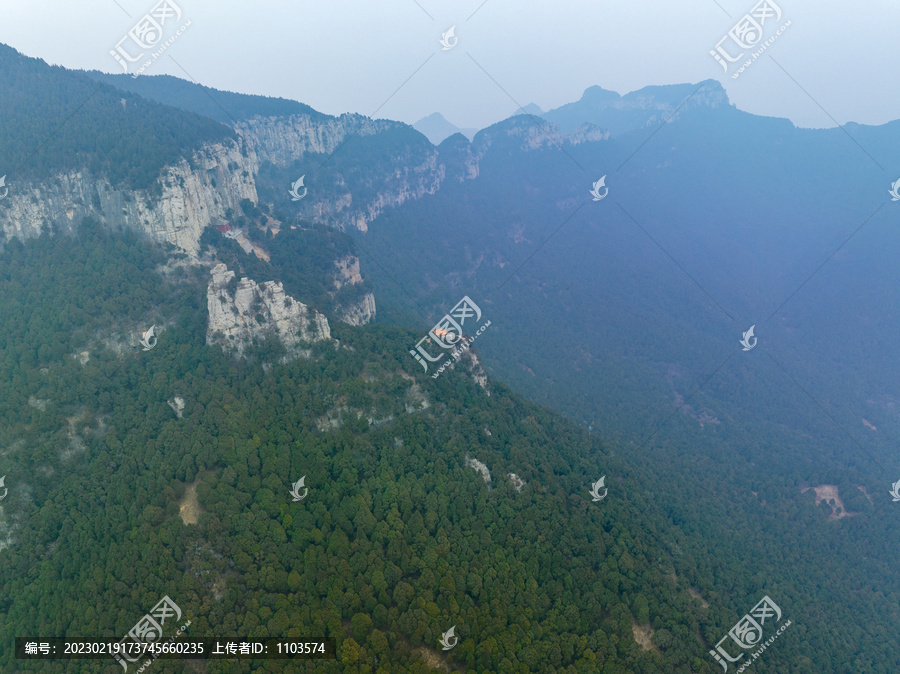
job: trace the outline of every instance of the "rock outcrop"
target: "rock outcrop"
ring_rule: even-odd
[[[13,237],[24,239],[37,237],[51,225],[61,232],[71,232],[87,216],[93,217],[111,229],[127,228],[141,232],[156,241],[170,243],[193,255],[198,252],[200,235],[215,217],[223,217],[227,209],[238,209],[241,199],[258,200],[254,178],[258,168],[254,157],[245,155],[237,143],[208,144],[190,158],[166,168],[151,190],[132,190],[124,186],[112,186],[104,176],[92,176],[88,170],[67,172],[40,182],[8,182],[9,193],[0,210],[0,241],[4,242]]]
[[[236,285],[233,296],[228,287],[235,275],[223,264],[218,264],[213,269],[207,292],[209,319],[207,331],[207,344],[218,344],[234,355],[241,356],[249,344],[270,337],[276,337],[287,349],[286,361],[295,357],[308,355],[307,344],[330,339],[330,329],[326,318],[285,294],[281,283],[272,281],[259,284],[252,280],[243,277]]]
[[[365,293],[357,302],[341,307],[338,311],[338,316],[343,322],[356,326],[368,324],[375,318],[376,314],[375,296],[371,293]],[[335,261],[335,265],[337,269],[334,279],[334,285],[336,292],[347,285],[357,285],[363,282],[360,272],[358,256],[347,255]]]
[[[420,147],[397,145],[398,156],[393,157],[387,171],[382,167],[373,171],[369,165],[354,166],[354,172],[366,176],[366,191],[373,195],[364,201],[353,197],[341,174],[328,185],[309,184],[309,195],[295,206],[303,218],[328,224],[344,230],[352,227],[366,232],[369,224],[386,208],[398,206],[408,200],[436,193],[445,177],[445,168],[438,160],[438,151],[426,142]],[[364,137],[382,133],[410,131],[407,125],[394,121],[373,119],[357,114],[345,114],[338,117],[314,118],[307,115],[295,115],[280,117],[257,117],[235,124],[234,128],[244,141],[249,154],[260,165],[270,163],[277,167],[286,167],[310,154],[329,155],[336,152],[354,136]],[[345,159],[354,160],[351,147],[335,155]]]
[[[467,456],[465,458],[465,465],[474,469],[481,474],[490,491],[491,488],[491,476],[488,467],[483,463],[477,459],[473,459]]]
[[[517,492],[521,492],[526,483],[515,473],[508,473],[507,477]]]
[[[491,392],[487,375],[477,355],[468,349],[462,356],[468,360],[467,370],[475,383],[476,383],[490,396]]]
[[[376,312],[375,299],[373,293],[367,293],[357,302],[341,308],[338,317],[342,322],[352,325],[357,326],[369,324],[376,317]]]
[[[177,418],[181,419],[183,416],[183,412],[185,408],[185,403],[184,399],[179,396],[173,396],[175,397],[167,402],[176,414]]]
[[[276,166],[285,167],[307,154],[331,154],[347,139],[353,135],[364,137],[387,131],[399,124],[389,120],[376,120],[357,114],[346,113],[338,117],[325,117],[315,119],[307,115],[296,115],[273,117],[258,116],[236,123],[233,128],[246,141],[248,149],[254,154],[260,163],[270,162]]]

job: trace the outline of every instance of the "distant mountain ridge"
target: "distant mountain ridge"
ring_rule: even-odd
[[[460,128],[450,122],[439,113],[435,112],[419,120],[411,126],[427,137],[433,145],[439,145],[447,138],[457,133],[462,134],[471,141],[479,129],[473,128]]]
[[[586,89],[581,99],[546,112],[540,116],[553,123],[564,133],[572,133],[585,124],[590,124],[607,130],[614,136],[659,123],[673,114],[679,114],[691,108],[704,107],[708,108],[733,107],[720,83],[714,80],[706,80],[697,84],[689,84],[658,86],[649,86],[622,96],[599,86],[593,86]]]

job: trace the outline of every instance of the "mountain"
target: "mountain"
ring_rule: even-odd
[[[620,441],[619,450],[641,464],[672,524],[709,540],[691,542],[691,559],[716,560],[713,584],[724,591],[740,577],[743,597],[764,586],[789,595],[832,662],[840,659],[841,628],[811,606],[819,600],[887,633],[897,627],[898,616],[884,613],[881,592],[900,597],[889,570],[894,555],[884,543],[900,534],[889,490],[900,475],[894,448],[899,440],[900,365],[888,345],[898,330],[898,274],[890,252],[899,245],[888,190],[899,171],[900,123],[805,131],[784,120],[753,116],[731,106],[717,83],[648,89],[619,99],[599,88],[555,117],[559,124],[520,115],[482,130],[468,147],[479,167],[473,180],[447,184],[436,194],[381,214],[359,238],[383,307],[396,304],[419,313],[421,330],[437,323],[458,298],[468,294],[492,320],[492,335],[477,342],[487,372],[537,402],[561,410],[588,428]],[[803,509],[821,518],[816,542],[794,520]],[[753,351],[744,352],[738,340],[753,325],[759,342]],[[602,201],[593,201],[589,189],[602,176],[609,191]],[[898,657],[894,651],[867,660],[873,669]],[[854,634],[853,644],[877,645]],[[826,600],[818,588],[834,587]]]
[[[586,124],[607,130],[615,137],[631,131],[655,128],[683,110],[689,110],[695,107],[712,108],[730,105],[723,89],[714,79],[693,85],[650,86],[623,96],[597,86],[587,88],[581,99],[539,115],[556,126],[562,133],[572,133]]]
[[[344,296],[371,296],[357,256],[358,244],[332,221],[334,192],[313,187],[342,186],[367,218],[419,194],[399,196],[397,178],[385,179],[378,168],[395,162],[414,183],[423,172],[460,185],[477,174],[474,156],[450,138],[437,155],[407,126],[357,117],[324,118],[293,111],[225,126],[210,118],[199,121],[216,135],[190,137],[179,155],[145,145],[147,182],[131,184],[104,163],[79,164],[100,141],[122,148],[120,174],[127,177],[134,147],[93,123],[123,111],[125,131],[143,128],[165,136],[165,118],[191,120],[196,113],[27,59],[33,81],[55,78],[24,97],[55,120],[69,113],[68,124],[44,139],[48,159],[59,145],[74,148],[69,161],[13,172],[0,207],[3,246],[0,255],[0,471],[5,479],[0,514],[0,639],[7,643],[20,634],[88,635],[121,639],[164,597],[190,637],[327,637],[335,640],[336,658],[319,663],[324,671],[423,671],[427,668],[502,671],[552,669],[648,671],[662,656],[635,640],[635,630],[653,637],[682,672],[703,653],[703,637],[680,644],[671,632],[705,618],[705,610],[687,592],[693,567],[667,558],[666,522],[637,476],[603,441],[485,377],[476,350],[460,356],[439,381],[417,371],[407,349],[419,333],[400,327],[362,325],[341,312]],[[308,180],[308,201],[289,202],[283,176],[314,161],[331,159],[330,184]],[[1,651],[3,671],[45,671],[47,664]],[[593,500],[588,487],[608,473],[609,492],[631,496]],[[80,662],[79,671],[119,669],[111,659]],[[198,101],[180,84],[169,100],[189,108]],[[24,61],[6,52],[3,72],[15,79]],[[716,610],[712,631],[737,614]],[[444,653],[439,640],[452,629],[458,640]],[[192,665],[171,661],[159,671],[187,671]],[[299,502],[290,492],[301,477],[307,488]],[[365,219],[349,223],[348,232],[365,230]],[[303,219],[308,203],[320,220]],[[260,101],[233,101],[247,111]]]
[[[192,112],[227,125],[231,125],[257,117],[289,117],[293,115],[300,115],[319,121],[325,121],[331,117],[299,102],[285,99],[235,93],[218,90],[167,75],[153,75],[134,78],[127,74],[111,74],[88,70],[85,75],[95,80],[171,107]]]
[[[20,181],[34,179],[45,181],[61,174],[70,178],[80,170],[103,174],[112,186],[122,185],[130,189],[145,189],[151,186],[164,166],[175,164],[179,158],[205,147],[218,146],[235,138],[233,130],[208,118],[185,111],[178,111],[92,80],[84,74],[49,66],[41,60],[27,57],[0,43],[0,84],[6,93],[0,103],[0,111],[7,122],[0,129],[0,154],[4,159],[4,171],[12,195]]]
[[[441,114],[436,112],[421,119],[412,125],[415,129],[427,137],[430,142],[435,145],[440,145],[441,142],[452,135],[459,133],[466,136],[470,141],[478,130],[473,128],[460,128],[447,121]]]
[[[522,107],[513,114],[515,115],[520,115],[524,114],[528,115],[532,115],[540,117],[545,114],[543,110],[533,102]]]
[[[621,97],[598,89],[556,122],[524,114],[435,146],[409,125],[355,115],[327,116],[294,102],[222,92],[171,78],[120,78],[68,71],[0,49],[0,71],[11,85],[6,110],[40,111],[57,124],[32,131],[19,156],[43,158],[36,166],[17,165],[0,206],[0,473],[5,479],[0,518],[0,640],[27,634],[123,636],[165,595],[190,619],[189,636],[332,637],[337,658],[319,664],[324,671],[719,671],[715,647],[756,660],[726,635],[752,612],[769,640],[773,626],[755,608],[767,596],[789,627],[762,655],[778,671],[891,671],[897,652],[896,506],[888,492],[900,425],[893,344],[897,275],[885,175],[895,170],[900,124],[811,131],[735,109],[715,82],[654,88]],[[3,670],[44,671],[43,662],[14,659],[9,649],[0,654]],[[748,352],[737,342],[752,324],[759,342]],[[588,190],[603,176],[609,192],[596,202]],[[1,152],[17,151],[17,133],[7,128]],[[470,349],[448,342],[457,320]],[[98,659],[78,671],[105,671],[118,665]],[[459,641],[445,652],[439,640],[453,627]],[[309,490],[299,502],[290,491],[301,477]]]
[[[655,578],[668,568],[651,532],[664,521],[622,501],[591,504],[586,486],[602,469],[618,476],[610,491],[626,489],[629,470],[583,430],[492,382],[489,393],[463,369],[447,373],[443,382],[404,372],[409,330],[336,325],[310,342],[307,354],[285,359],[285,348],[263,332],[256,346],[243,337],[257,320],[240,308],[260,299],[262,315],[278,321],[278,301],[290,299],[250,279],[228,291],[231,275],[218,266],[207,289],[208,274],[129,233],[115,235],[87,221],[73,234],[13,243],[0,254],[0,358],[6,495],[0,508],[1,638],[32,632],[122,638],[161,597],[169,597],[190,621],[187,636],[330,637],[337,641],[337,659],[321,663],[326,672],[358,667],[401,669],[449,665],[502,671],[551,663],[590,671],[600,660],[628,670],[651,667],[655,655],[642,651],[632,637],[631,601],[639,608],[633,619],[647,621],[646,602],[662,605],[669,624],[681,620],[673,611],[700,616],[685,588],[658,584]],[[13,659],[13,649],[3,649],[0,662],[5,671],[43,671],[43,663]],[[131,339],[151,322],[160,328],[149,350]],[[460,642],[452,652],[442,655],[438,639],[453,626]],[[236,334],[221,322],[232,306],[246,322]],[[301,502],[292,502],[288,488],[302,475],[309,492]],[[490,485],[466,463],[472,457],[494,475]],[[114,661],[94,660],[80,671],[107,671]],[[238,353],[218,346],[231,335],[242,340]],[[673,646],[683,660],[700,648]]]

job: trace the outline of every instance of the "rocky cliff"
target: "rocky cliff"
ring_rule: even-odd
[[[208,309],[207,345],[220,344],[226,351],[240,357],[250,344],[268,337],[275,337],[286,347],[288,354],[287,359],[308,354],[304,346],[309,343],[330,339],[330,329],[326,318],[285,294],[281,283],[270,281],[259,284],[244,277],[237,283],[232,296],[228,285],[236,275],[223,264],[214,266],[207,291]]]
[[[258,117],[235,125],[240,140],[206,145],[192,156],[166,168],[150,190],[134,190],[112,185],[106,177],[92,175],[88,170],[70,171],[39,182],[18,182],[11,176],[7,180],[8,196],[0,202],[0,243],[13,237],[34,238],[51,226],[62,232],[77,226],[85,216],[92,216],[111,229],[129,228],[144,233],[156,241],[170,243],[194,256],[199,250],[199,236],[214,218],[224,219],[226,210],[238,211],[242,198],[258,202],[256,181],[261,163],[284,167],[310,154],[345,153],[344,162],[354,155],[340,146],[355,136],[366,137],[390,130],[404,129],[406,125],[349,114],[318,121],[304,115],[285,117]],[[312,189],[299,208],[301,216],[343,229],[356,228],[363,231],[385,209],[437,191],[445,177],[445,166],[438,161],[437,151],[430,147],[427,151],[404,151],[392,160],[391,171],[375,171],[366,178],[366,198],[352,195],[340,172],[327,189]],[[354,164],[353,171],[365,175],[365,167]]]
[[[23,239],[35,237],[50,226],[61,231],[69,231],[85,217],[90,215],[111,229],[129,228],[145,234],[156,241],[170,243],[191,254],[197,254],[201,232],[214,217],[223,218],[227,208],[237,209],[242,198],[257,200],[254,178],[257,168],[254,157],[245,155],[238,143],[209,144],[191,156],[166,169],[151,190],[134,190],[112,186],[105,177],[92,175],[87,171],[71,171],[40,182],[7,182],[9,194],[0,204],[0,238],[4,243],[14,236]]]
[[[315,120],[305,114],[282,117],[257,117],[235,124],[234,128],[245,142],[248,151],[260,165],[267,163],[284,168],[312,154],[322,155],[321,164],[307,169],[309,193],[296,207],[302,217],[344,229],[355,228],[365,232],[368,226],[385,208],[398,206],[408,200],[435,193],[445,178],[445,166],[439,162],[437,150],[409,127],[401,123],[388,120],[376,120],[356,114],[345,114],[338,117]],[[355,154],[354,137],[361,139],[383,133],[392,142],[384,142],[374,157],[380,163],[376,168],[370,164],[371,152],[366,152],[362,158]],[[327,171],[319,171],[326,155],[332,155]],[[357,190],[351,191],[347,184],[350,179],[362,183]]]
[[[339,317],[342,321],[351,325],[364,325],[370,323],[376,316],[375,296],[371,293],[365,293],[357,302],[343,306],[338,313]],[[360,272],[358,257],[347,255],[335,261],[336,273],[334,279],[334,286],[337,291],[348,285],[357,285],[363,282]]]
[[[269,162],[277,166],[287,166],[309,153],[322,154],[331,154],[346,140],[352,136],[368,136],[394,128],[399,123],[387,120],[375,120],[356,114],[345,114],[338,117],[314,120],[308,115],[294,115],[283,117],[257,117],[234,124],[234,128],[246,142],[249,150],[254,153],[260,163]]]

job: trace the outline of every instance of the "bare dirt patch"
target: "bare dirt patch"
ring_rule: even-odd
[[[872,498],[868,493],[864,486],[860,485],[857,485],[857,487],[866,497],[870,503],[870,504],[874,505],[874,502]]]
[[[655,652],[661,654],[660,650],[651,642],[654,631],[649,625],[641,626],[633,624],[632,629],[635,640],[643,650]]]
[[[699,600],[701,604],[704,609],[709,607],[710,605],[699,593],[697,590],[690,586],[689,591],[691,596]]]
[[[197,496],[197,488],[198,480],[193,483],[188,484],[186,488],[185,494],[179,505],[179,515],[185,525],[193,524],[197,524],[199,515],[202,511]]]
[[[453,671],[451,667],[441,658],[440,654],[435,651],[424,646],[423,646],[416,650],[416,653],[421,656],[423,661],[429,669],[447,672]]]
[[[838,487],[835,485],[821,485],[816,487],[812,487],[815,493],[815,504],[818,506],[820,502],[824,500],[832,509],[832,513],[828,519],[833,520],[840,519],[844,517],[854,516],[860,514],[848,512],[838,492]],[[801,487],[801,493],[805,493],[811,487]],[[840,514],[836,511],[840,509]]]

